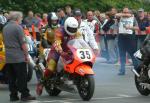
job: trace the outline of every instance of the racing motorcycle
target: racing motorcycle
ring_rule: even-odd
[[[135,74],[135,84],[138,91],[141,95],[148,96],[150,93],[150,59],[149,57],[146,64],[144,61],[144,57],[142,56],[144,56],[141,50],[139,50],[133,55],[140,61],[140,65],[139,65],[137,70],[138,72],[138,74]]]
[[[93,52],[87,43],[82,39],[74,39],[69,41],[68,41],[67,45],[69,49],[69,59],[66,59],[62,57],[59,59],[56,71],[53,75],[53,76],[48,78],[47,80],[43,82],[43,84],[45,88],[47,93],[51,96],[56,96],[60,94],[62,92],[60,91],[65,91],[73,93],[79,93],[80,97],[85,101],[89,101],[92,97],[94,93],[95,86],[94,73],[92,69],[93,65],[95,61],[95,56]]]

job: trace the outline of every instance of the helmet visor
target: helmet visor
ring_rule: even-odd
[[[76,33],[77,32],[77,28],[75,28],[67,27],[67,30],[71,33]]]
[[[56,24],[57,26],[58,20],[52,20],[51,22],[52,24]]]

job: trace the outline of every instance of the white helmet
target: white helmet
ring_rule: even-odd
[[[78,25],[79,25],[77,20],[73,17],[69,17],[65,20],[64,24],[64,28],[67,34],[72,36],[73,34],[74,36],[77,31]]]
[[[2,15],[0,15],[0,30],[1,32],[4,26],[7,21],[7,19]]]
[[[4,25],[7,21],[6,17],[2,15],[0,15],[0,24]]]
[[[55,12],[51,12],[51,20],[58,20],[58,17]]]

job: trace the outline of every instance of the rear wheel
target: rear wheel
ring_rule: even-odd
[[[45,85],[46,92],[51,96],[58,96],[61,92],[61,90],[56,88],[57,87],[55,87],[51,85]]]
[[[89,101],[93,96],[95,87],[95,83],[94,76],[92,75],[87,75],[83,77],[82,76],[78,84],[77,85],[78,91],[81,98],[85,101]]]

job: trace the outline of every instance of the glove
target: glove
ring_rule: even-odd
[[[63,58],[67,61],[71,60],[71,56],[72,57],[69,53],[63,52],[61,54],[62,58]]]
[[[62,51],[60,54],[63,58],[64,57],[68,55],[67,53]]]

